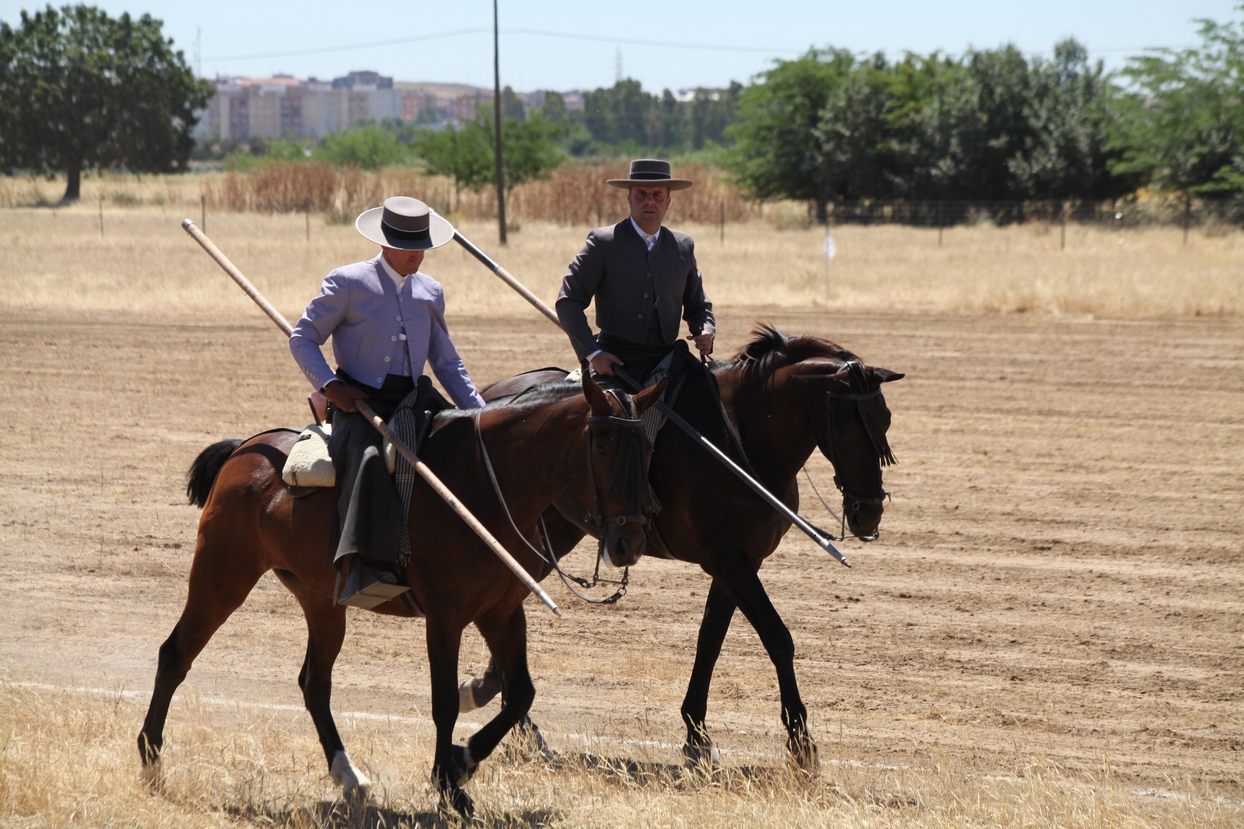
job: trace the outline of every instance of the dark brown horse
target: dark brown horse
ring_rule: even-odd
[[[298,681],[334,778],[350,796],[365,795],[371,784],[347,756],[330,711],[331,671],[344,639],[347,611],[333,601],[335,574],[330,564],[331,488],[297,498],[281,480],[283,466],[297,433],[276,430],[244,441],[224,441],[205,448],[191,467],[187,490],[192,502],[203,507],[185,607],[176,627],[161,647],[153,695],[138,741],[146,779],[158,780],[164,725],[172,696],[215,631],[240,606],[263,573],[272,570],[302,606],[308,628],[308,646]],[[618,564],[631,563],[644,548],[644,521],[633,520],[651,500],[645,473],[651,449],[635,418],[657,399],[655,390],[620,400],[587,380],[579,394],[556,388],[555,399],[535,394],[527,403],[469,411],[453,410],[437,415],[419,456],[524,567],[537,579],[547,575],[549,566],[527,542],[538,545],[537,520],[564,489],[585,500],[609,531],[607,549]],[[527,669],[524,603],[528,589],[421,479],[416,483],[409,519],[413,550],[405,573],[417,611],[394,598],[373,611],[396,616],[424,615],[436,737],[433,776],[444,801],[465,816],[474,808],[460,787],[529,708],[535,692]],[[457,673],[461,633],[471,623],[482,633],[506,690],[507,704],[461,748],[451,742],[458,709]],[[505,502],[503,506],[485,464],[486,454]]]
[[[891,419],[880,386],[904,375],[865,365],[854,354],[827,340],[809,336],[792,338],[766,325],[730,360],[711,367],[724,408],[737,430],[738,441],[730,434],[703,374],[692,378],[673,409],[792,508],[798,508],[797,474],[816,447],[833,465],[847,524],[854,535],[866,541],[876,539],[883,510],[882,466],[894,462],[886,437]],[[698,639],[696,658],[681,713],[687,732],[684,754],[693,763],[713,757],[705,720],[710,681],[732,617],[738,608],[756,630],[777,671],[782,715],[793,760],[806,769],[816,766],[816,748],[808,730],[806,709],[796,684],[793,638],[771,602],[757,573],[764,559],[773,553],[792,523],[721,466],[703,447],[674,425],[666,423],[656,440],[649,477],[663,507],[649,536],[648,554],[696,563],[712,578]],[[586,507],[568,493],[544,516],[558,554],[568,551],[589,529],[582,520]],[[484,704],[502,689],[491,667],[486,675],[463,685],[463,710]],[[519,375],[485,390],[485,399],[525,400],[524,389],[555,374]]]

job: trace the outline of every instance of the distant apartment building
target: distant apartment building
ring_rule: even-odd
[[[316,139],[344,130],[360,122],[379,121],[386,118],[413,119],[422,107],[438,105],[416,92],[395,88],[393,79],[374,72],[353,72],[348,75],[328,81],[296,79],[290,76],[276,76],[269,78],[219,78],[214,82],[216,90],[194,131],[196,140],[219,139],[283,138]]]
[[[395,82],[393,78],[371,71],[355,71],[327,82],[313,77],[302,81],[286,74],[263,78],[219,77],[213,82],[216,90],[194,131],[195,140],[319,139],[357,124],[391,118],[428,123],[459,123],[473,119],[482,111],[491,111],[493,91],[464,85]],[[562,93],[567,110],[583,109],[583,95],[578,90]],[[528,110],[543,104],[545,92],[520,94]]]

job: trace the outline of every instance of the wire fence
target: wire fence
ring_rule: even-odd
[[[1040,222],[1055,224],[1070,223],[1119,227],[1134,227],[1150,225],[1180,226],[1186,229],[1223,225],[1244,226],[1244,203],[1236,201],[1220,201],[1168,198],[1145,198],[1094,202],[1047,200],[1038,201],[894,200],[835,201],[829,204],[829,222],[840,225],[850,224],[859,225],[893,224],[941,228],[980,224],[1004,225]]]

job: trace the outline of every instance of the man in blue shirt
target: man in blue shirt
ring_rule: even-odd
[[[400,522],[405,520],[402,503],[380,452],[381,435],[356,408],[356,401],[363,400],[386,421],[414,387],[427,364],[458,407],[477,408],[484,404],[448,334],[444,317],[445,303],[441,284],[418,270],[427,250],[442,246],[453,238],[453,227],[419,200],[396,196],[357,217],[356,229],[383,249],[373,259],[338,268],[325,277],[318,295],[311,301],[290,336],[290,352],[311,383],[331,404],[332,431],[328,447],[336,468],[335,563],[360,568],[362,580],[350,579],[350,585],[367,584],[369,575],[388,584],[402,584],[395,568],[399,550]],[[322,354],[321,347],[330,337],[337,370],[332,372]],[[339,603],[367,602],[344,591]]]

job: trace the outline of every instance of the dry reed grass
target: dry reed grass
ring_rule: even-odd
[[[685,218],[683,201],[675,200],[670,225],[692,232],[710,295],[720,307],[767,307],[967,313],[1022,313],[1151,317],[1187,315],[1238,316],[1244,309],[1244,232],[1196,231],[1184,246],[1180,229],[1157,227],[1123,230],[1071,225],[1064,243],[1058,229],[1047,224],[956,227],[943,232],[895,226],[835,228],[836,256],[830,263],[824,254],[824,231],[798,221],[799,208],[779,205],[744,223],[698,224]],[[178,226],[184,217],[203,222],[203,208],[191,178],[155,177],[87,179],[84,199],[72,208],[0,208],[0,308],[126,311],[155,315],[219,316],[250,312],[244,299]],[[354,232],[352,223],[333,220],[339,202],[326,213],[234,212],[206,208],[207,233],[281,310],[296,318],[330,268],[374,255],[374,248]],[[621,173],[605,170],[583,174],[583,180],[543,182],[552,200],[578,205],[582,219],[568,225],[526,220],[503,249],[497,244],[495,222],[455,216],[459,228],[550,304],[555,297],[566,265],[581,245],[589,226],[625,215],[624,194],[603,184],[603,176]],[[445,284],[451,314],[502,315],[527,312],[527,306],[455,245],[429,253],[425,270]],[[450,191],[420,192],[418,177],[391,182],[391,190],[378,190],[377,179],[358,174],[341,185],[350,214],[378,202],[385,192],[414,192],[435,201]],[[301,188],[282,179],[276,166],[249,181],[245,205],[276,204]],[[230,177],[204,177],[199,184],[228,192]],[[37,183],[0,179],[0,204],[4,188],[37,187]],[[315,204],[328,203],[327,182]]]
[[[249,825],[287,827],[406,827],[457,824],[436,816],[436,796],[428,780],[433,732],[429,722],[339,718],[353,757],[377,783],[365,813],[347,809],[324,771],[321,753],[305,713],[245,704],[227,704],[190,694],[175,699],[163,790],[153,794],[138,781],[135,765],[118,759],[137,756],[133,740],[142,717],[142,700],[126,693],[102,694],[0,682],[0,824],[11,827],[129,826],[185,828]],[[1106,759],[1098,768],[1064,769],[1037,755],[1016,755],[1011,775],[985,778],[949,759],[927,769],[867,766],[833,758],[831,744],[824,745],[822,773],[814,781],[786,769],[783,747],[776,744],[745,756],[727,756],[724,768],[708,776],[682,771],[673,734],[636,734],[642,743],[617,744],[602,737],[548,733],[557,761],[532,764],[504,749],[486,762],[469,786],[486,826],[682,826],[898,827],[918,829],[976,826],[1134,827],[1138,829],[1238,826],[1239,812],[1196,791],[1135,792],[1113,782]]]

